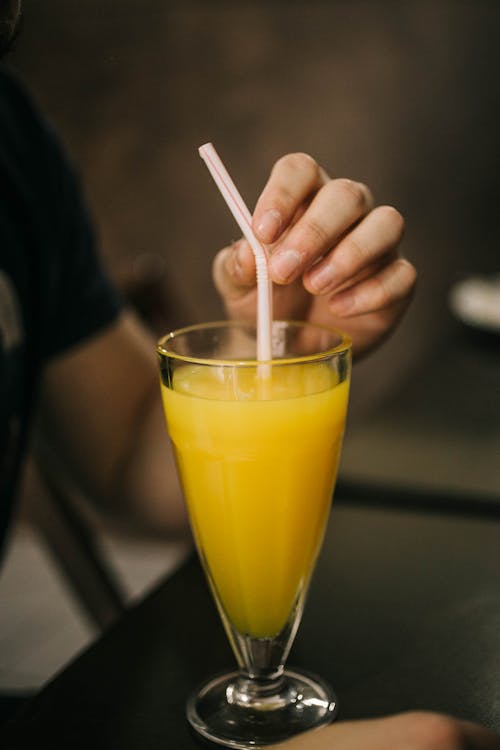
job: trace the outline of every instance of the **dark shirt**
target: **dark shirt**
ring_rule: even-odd
[[[119,307],[118,299],[99,266],[95,250],[95,241],[77,178],[50,126],[43,119],[19,84],[5,70],[0,70],[0,551],[12,511],[16,484],[26,444],[29,425],[41,372],[46,362],[109,324],[116,318]]]

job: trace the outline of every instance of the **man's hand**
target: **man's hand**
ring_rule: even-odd
[[[359,355],[374,347],[394,329],[409,303],[416,281],[416,271],[412,264],[401,256],[397,248],[403,235],[404,223],[401,213],[389,206],[374,207],[372,195],[365,185],[346,179],[331,179],[309,155],[298,153],[285,156],[276,163],[256,206],[253,216],[253,231],[270,253],[270,274],[275,285],[274,318],[302,319],[339,328],[352,337],[354,354]],[[219,251],[214,262],[214,281],[231,318],[254,319],[256,310],[256,286],[254,257],[245,239]]]
[[[445,715],[426,712],[409,712],[380,719],[339,722],[325,728],[304,733],[291,740],[269,748],[269,750],[466,750],[500,750],[500,737],[490,730],[471,722],[459,720]]]

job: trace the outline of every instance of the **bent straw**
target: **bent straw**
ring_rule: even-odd
[[[250,245],[255,257],[257,282],[257,360],[262,361],[270,361],[272,357],[272,285],[269,277],[267,256],[263,247],[254,235],[251,225],[251,215],[240,194],[219,157],[214,147],[210,142],[199,147],[199,154],[204,161],[236,221]]]

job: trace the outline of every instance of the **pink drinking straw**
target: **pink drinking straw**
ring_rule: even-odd
[[[210,142],[199,147],[199,154],[204,161],[236,221],[250,245],[255,257],[257,284],[257,359],[261,361],[270,361],[272,357],[272,284],[269,278],[267,253],[254,235],[251,225],[251,215],[240,194],[219,157],[214,147]]]

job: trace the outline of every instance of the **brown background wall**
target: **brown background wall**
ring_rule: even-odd
[[[253,203],[273,161],[288,150],[306,150],[318,158],[333,175],[349,176],[369,183],[378,201],[396,204],[407,218],[405,252],[420,269],[419,289],[409,315],[393,340],[356,370],[352,418],[383,402],[396,383],[405,382],[422,356],[430,353],[452,324],[445,299],[451,283],[469,271],[498,270],[497,179],[499,148],[499,43],[500,6],[497,2],[360,0],[219,2],[147,0],[25,0],[25,28],[11,61],[55,124],[80,167],[111,273],[120,280],[134,257],[149,252],[161,254],[168,270],[162,282],[163,297],[169,300],[168,326],[219,316],[221,311],[210,281],[210,263],[216,249],[238,235],[236,228],[197,154],[197,146],[209,139],[215,143],[249,203]]]

